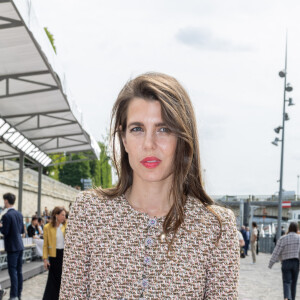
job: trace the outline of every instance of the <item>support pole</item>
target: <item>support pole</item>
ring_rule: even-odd
[[[244,224],[244,200],[242,199],[240,199],[240,210],[239,215],[240,225],[240,229]]]
[[[41,165],[39,165],[38,170],[39,174],[38,172],[38,205],[37,207],[38,217],[42,216],[41,215],[41,192],[42,180],[42,176],[43,166]]]
[[[285,122],[285,114],[286,94],[286,88],[287,68],[287,39],[286,39],[285,60],[285,71],[284,84],[283,105],[283,115],[282,128],[281,149],[281,153],[280,174],[280,178],[279,195],[278,212],[278,216],[277,237],[276,235],[277,241],[278,241],[281,236],[282,207],[283,181],[283,170],[284,156],[284,152]]]
[[[23,180],[24,162],[24,153],[22,152],[20,152],[19,161],[19,183],[18,200],[18,211],[22,212],[22,204],[23,186]]]

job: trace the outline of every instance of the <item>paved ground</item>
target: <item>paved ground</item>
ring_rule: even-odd
[[[48,272],[45,272],[41,274],[24,281],[23,285],[22,300],[42,300],[43,295],[45,286],[47,280]],[[4,297],[3,300],[8,300],[9,298],[9,289],[7,289],[7,293]]]
[[[239,287],[239,300],[283,300],[282,286],[280,264],[276,263],[271,270],[267,268],[270,257],[268,254],[259,254],[257,257],[257,262],[255,265],[251,265],[251,257],[249,256],[241,260],[240,282]],[[41,300],[42,298],[48,274],[45,272],[24,282],[24,287],[22,296],[22,300]],[[298,297],[300,300],[300,279],[298,282]],[[9,289],[7,294],[3,300],[8,300]]]
[[[241,259],[240,277],[239,286],[239,300],[283,300],[283,293],[281,273],[281,264],[277,263],[269,270],[268,265],[271,255],[265,254],[260,253],[257,257],[257,262],[255,265],[251,265],[252,260],[250,255],[245,258],[246,259]],[[300,280],[298,280],[297,288],[298,294],[297,299],[300,299]]]

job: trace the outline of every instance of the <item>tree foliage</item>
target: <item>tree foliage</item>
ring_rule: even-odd
[[[47,27],[44,27],[44,29],[48,37],[53,48],[56,54],[56,48],[54,42],[54,38],[53,36],[49,31]]]
[[[91,177],[89,161],[80,161],[82,162],[65,163],[59,170],[59,181],[72,186],[74,187],[79,186],[83,189],[83,184],[81,183],[81,179],[86,179]],[[79,154],[72,154],[72,160],[77,161],[75,160],[86,159],[86,157],[82,154],[78,153]]]
[[[59,180],[59,172],[61,167],[60,163],[62,163],[66,161],[67,160],[67,156],[60,154],[51,154],[48,156],[52,159],[52,163],[56,164],[53,166],[43,168],[43,173],[56,180]]]
[[[82,153],[74,154],[70,155],[73,161],[80,160],[85,160],[79,162],[67,163],[60,165],[52,167],[48,170],[49,173],[52,178],[57,179],[61,182],[74,187],[79,186],[83,189],[83,185],[80,179],[92,179],[93,186],[100,186],[103,188],[108,188],[112,186],[112,169],[109,163],[110,157],[108,156],[107,147],[104,142],[98,142],[99,146],[101,150],[100,160],[86,160],[88,158]],[[87,154],[93,154],[91,152]]]
[[[103,188],[110,188],[112,185],[112,169],[110,164],[109,163],[110,158],[108,155],[107,146],[104,144],[106,143],[98,142],[100,149],[101,149],[100,160],[96,160],[90,161],[90,164],[91,176],[93,180],[93,185],[96,186],[100,186]]]

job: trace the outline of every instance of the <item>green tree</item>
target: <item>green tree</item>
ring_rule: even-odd
[[[108,154],[107,145],[106,147],[105,142],[98,142],[98,144],[101,150],[100,159],[101,160],[94,160],[90,161],[90,170],[94,186],[100,186],[103,188],[110,188],[112,185],[112,171],[111,166],[109,163],[110,158]]]
[[[43,173],[56,180],[59,180],[59,175],[60,169],[62,166],[62,165],[58,163],[62,163],[66,161],[67,159],[68,158],[64,155],[60,154],[49,154],[49,156],[52,160],[51,164],[52,163],[55,164],[54,166],[46,167],[43,168]]]
[[[56,54],[56,47],[55,47],[53,34],[50,33],[47,27],[44,27],[44,29],[48,37],[53,48]]]
[[[83,190],[83,184],[81,183],[81,179],[84,179],[91,178],[90,167],[89,161],[80,161],[82,162],[67,163],[62,166],[59,171],[59,181],[68,185],[75,187],[76,186],[80,186]],[[72,154],[72,160],[86,159],[85,155],[78,153],[80,154]]]

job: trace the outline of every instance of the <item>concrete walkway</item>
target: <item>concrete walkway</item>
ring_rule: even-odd
[[[245,259],[241,259],[240,277],[239,286],[239,300],[283,300],[283,292],[281,272],[281,264],[277,263],[269,270],[268,265],[271,255],[267,254],[260,253],[257,257],[257,264],[251,265],[252,260],[251,255],[246,257]],[[298,280],[297,289],[297,299],[300,299],[300,280]]]
[[[22,300],[42,300],[44,291],[46,284],[48,273],[49,272],[45,272],[41,274],[31,278],[23,282],[23,285]],[[7,289],[7,293],[3,298],[3,300],[8,300],[9,298],[9,289]]]
[[[251,256],[246,257],[245,259],[241,259],[241,266],[239,288],[239,300],[283,300],[282,283],[280,265],[280,263],[276,263],[271,270],[268,267],[268,263],[271,255],[260,253],[257,257],[257,262],[255,265],[251,265]],[[44,289],[47,281],[48,271],[24,281],[24,286],[22,296],[22,300],[42,300]],[[300,277],[297,286],[298,295],[297,299],[300,299]],[[6,295],[3,300],[9,300],[9,288]]]

